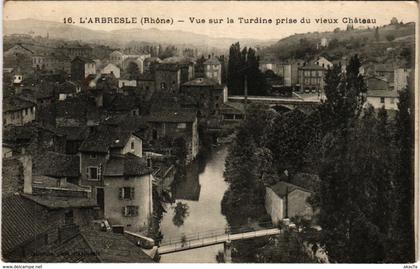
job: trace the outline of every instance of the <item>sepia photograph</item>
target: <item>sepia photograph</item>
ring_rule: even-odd
[[[418,257],[418,41],[419,5],[417,1],[42,1],[7,1],[3,2],[2,71],[1,260],[3,268],[19,268],[12,264],[42,264],[83,263],[173,263],[402,264],[399,268],[415,268]]]

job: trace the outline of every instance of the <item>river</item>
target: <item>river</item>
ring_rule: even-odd
[[[166,213],[164,213],[161,221],[160,228],[165,240],[171,238],[178,239],[185,235],[204,232],[211,230],[218,230],[227,228],[227,222],[225,217],[221,212],[221,201],[228,185],[224,180],[223,176],[225,160],[227,153],[227,147],[219,147],[213,151],[207,159],[201,172],[198,163],[194,163],[188,167],[186,175],[183,179],[175,183],[172,189],[172,193],[176,203],[166,204]],[[223,251],[223,244],[216,245],[185,251],[162,255],[160,262],[163,263],[197,262],[206,263],[212,263],[216,262],[216,256],[219,251]]]

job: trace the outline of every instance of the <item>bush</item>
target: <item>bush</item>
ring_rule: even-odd
[[[395,36],[391,34],[388,34],[386,37],[387,41],[393,41],[395,38]]]

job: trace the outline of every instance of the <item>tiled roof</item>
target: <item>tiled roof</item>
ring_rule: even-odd
[[[84,238],[88,243],[99,258],[101,262],[106,263],[152,263],[153,261],[150,257],[145,254],[142,250],[133,243],[126,238],[123,234],[114,233],[110,232],[103,232],[96,229],[86,229],[81,232]]]
[[[56,117],[59,118],[71,118],[84,119],[86,115],[87,106],[87,102],[86,102],[80,98],[68,98],[64,100],[57,102],[56,107]]]
[[[284,197],[289,193],[290,193],[295,190],[301,190],[305,192],[310,192],[310,191],[301,187],[282,181],[280,181],[274,185],[269,187],[271,189],[280,197]]]
[[[36,195],[22,194],[23,197],[36,203],[40,205],[51,209],[70,208],[87,208],[96,207],[97,205],[96,199],[87,198],[83,197],[62,197],[54,196],[40,195]]]
[[[6,112],[16,111],[23,110],[23,109],[35,107],[37,105],[33,102],[16,96],[12,96],[4,98],[3,103],[3,111]]]
[[[210,79],[206,78],[197,78],[183,84],[183,86],[200,86],[204,87],[215,86],[220,86],[220,84],[215,80]]]
[[[304,66],[300,67],[300,69],[305,70],[325,70],[324,68],[318,65],[311,63],[308,64]]]
[[[2,252],[6,253],[12,250],[39,235],[47,231],[47,224],[42,219],[42,210],[36,207],[36,204],[18,195],[2,195],[2,232],[1,236],[2,248]]]
[[[145,158],[140,158],[132,154],[127,154],[125,155],[112,155],[107,162],[105,167],[104,176],[139,176],[143,175],[150,174],[154,169],[147,167],[147,163]]]
[[[157,111],[146,117],[147,122],[170,122],[175,123],[190,122],[194,122],[196,118],[196,114],[192,112],[180,111]]]
[[[108,231],[101,231],[95,227],[88,226],[83,228],[73,236],[65,241],[39,249],[37,254],[27,258],[22,262],[31,263],[74,263],[78,262],[91,263],[150,263],[154,261],[137,246],[128,239],[125,235]]]
[[[211,57],[205,61],[204,64],[207,65],[219,65],[221,64],[219,60],[215,57]]]
[[[86,139],[82,143],[79,149],[82,152],[97,152],[104,153],[108,152],[110,148],[120,148],[124,147],[130,137],[133,133],[133,131],[124,129],[118,126],[100,125],[92,130]]]
[[[59,85],[58,90],[59,93],[67,94],[76,93],[78,85],[74,82],[70,81],[66,81]]]
[[[60,242],[52,245],[47,245],[43,247],[37,249],[33,256],[25,257],[21,262],[28,263],[76,263],[80,262],[87,263],[96,263],[100,261],[96,255],[87,243],[83,236],[79,232],[77,235],[69,239],[64,242]]]
[[[58,188],[62,190],[75,191],[85,192],[90,191],[86,188],[84,188],[78,185],[73,184],[68,182],[60,182],[60,186],[58,183],[59,181],[58,179],[46,176],[33,176],[32,186],[35,188]]]
[[[77,177],[80,175],[79,166],[80,161],[78,156],[62,154],[54,152],[47,152],[43,154],[35,156],[33,160],[33,174],[53,177]]]
[[[367,92],[367,96],[370,97],[386,97],[395,98],[399,96],[398,92],[393,90],[392,91],[386,90],[368,90]]]
[[[86,127],[57,127],[57,132],[60,134],[65,136],[66,138],[66,140],[73,141],[80,141],[84,140],[87,136],[88,132],[88,128]]]

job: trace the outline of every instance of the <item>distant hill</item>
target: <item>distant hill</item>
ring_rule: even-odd
[[[388,48],[399,50],[403,47],[413,48],[415,40],[415,27],[414,23],[405,23],[407,24],[387,25],[378,28],[378,36],[375,35],[375,28],[369,28],[347,30],[337,30],[329,32],[313,32],[293,35],[282,39],[275,43],[261,50],[259,54],[262,59],[277,59],[284,60],[292,57],[306,59],[319,55],[329,56],[332,60],[356,53],[366,58],[373,57],[385,57],[385,50]],[[325,48],[317,48],[316,44],[320,42],[321,38],[326,38],[330,44]]]
[[[123,45],[131,41],[178,45],[189,45],[199,47],[210,47],[227,50],[231,44],[238,41],[245,46],[264,46],[273,44],[275,40],[269,41],[254,39],[215,38],[205,35],[182,31],[175,31],[152,29],[131,29],[125,30],[103,31],[91,30],[83,27],[66,24],[58,22],[44,21],[32,19],[24,19],[20,20],[4,20],[4,35],[19,34],[28,34],[44,36],[48,34],[50,38],[70,40],[93,41],[100,40],[108,44],[117,45]]]

